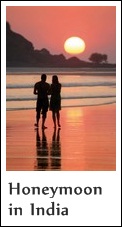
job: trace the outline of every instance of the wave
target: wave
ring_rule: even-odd
[[[38,75],[38,74],[40,75],[42,73],[46,73],[51,74],[58,73],[62,74],[67,73],[71,73],[69,74],[74,73],[72,74],[77,73],[83,74],[86,73],[114,73],[114,74],[116,73],[116,69],[115,67],[111,68],[107,67],[109,68],[100,67],[102,68],[87,68],[89,67],[85,68],[86,67],[82,68],[56,68],[50,67],[52,68],[48,68],[42,67],[44,68],[38,67],[7,67],[6,69],[7,75],[12,74],[22,74],[20,75],[24,74],[29,75],[34,74]]]
[[[105,71],[101,72],[96,71],[88,72],[69,72],[71,71],[67,72],[57,72],[53,71],[55,72],[51,71],[53,72],[46,72],[47,75],[51,75],[56,74],[58,73],[58,77],[60,75],[65,75],[69,76],[73,75],[76,76],[74,75],[85,76],[94,76],[92,75],[97,76],[110,76],[108,75],[112,76],[115,76],[116,74],[116,72],[114,71],[108,71],[110,72]],[[34,75],[32,76],[39,75],[39,76],[43,73],[37,72],[7,72],[7,75],[18,75],[25,76]]]
[[[62,96],[61,99],[83,99],[98,98],[114,98],[117,96],[115,95],[108,95],[110,94],[106,95],[102,94],[104,95],[92,95],[88,96],[90,95],[85,96],[81,95],[83,96]],[[8,97],[7,96],[6,101],[10,101],[8,102],[13,101],[32,101],[36,100],[36,97]]]
[[[62,106],[62,108],[68,108],[83,107],[98,106],[105,105],[114,104],[117,102],[113,101],[108,101],[110,102],[105,102],[98,104],[89,104],[83,105],[85,104],[81,105],[83,104],[77,105],[70,105]],[[5,109],[8,111],[12,111],[17,110],[15,111],[20,110],[35,110],[35,107],[11,107],[13,108],[9,108]]]
[[[116,82],[114,81],[102,81],[98,82],[83,82],[67,83],[62,83],[62,87],[79,87],[83,86],[81,87],[85,86],[83,87],[87,86],[85,87],[98,86],[116,86]],[[9,89],[17,89],[17,88],[21,89],[26,88],[33,88],[34,86],[34,84],[7,84],[6,88]]]

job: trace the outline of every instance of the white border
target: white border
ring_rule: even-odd
[[[1,116],[1,151],[2,155],[1,162],[2,191],[2,226],[48,226],[59,226],[59,224],[63,226],[93,226],[120,226],[121,221],[120,217],[120,204],[121,183],[120,179],[121,161],[121,127],[120,129],[121,121],[121,73],[121,1],[70,1],[58,1],[60,2],[50,1],[1,1],[1,21],[2,19],[1,28],[1,92],[1,103],[2,107]],[[96,6],[116,6],[116,28],[117,26],[116,35],[116,66],[117,64],[116,75],[117,88],[116,101],[117,108],[116,115],[116,140],[117,162],[117,167],[116,171],[101,172],[97,171],[82,172],[78,171],[66,172],[37,172],[27,171],[18,172],[6,171],[6,104],[6,47],[5,43],[6,31],[6,6],[22,6],[27,6]],[[31,186],[38,185],[51,187],[62,186],[70,186],[74,187],[78,186],[99,185],[103,188],[103,193],[102,197],[65,197],[57,196],[54,201],[69,207],[70,214],[67,217],[57,216],[50,217],[46,216],[42,217],[30,216],[27,211],[26,215],[14,217],[16,216],[8,216],[8,205],[11,201],[15,205],[21,204],[21,206],[26,207],[28,203],[34,201],[38,204],[39,200],[41,200],[42,204],[51,203],[50,199],[41,198],[36,196],[35,197],[29,196],[25,199],[23,196],[17,197],[16,196],[11,198],[8,192],[8,182],[13,182],[14,185],[18,181],[24,186]]]

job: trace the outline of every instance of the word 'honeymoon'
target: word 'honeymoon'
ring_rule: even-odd
[[[40,188],[42,187],[35,186],[31,187],[25,186],[26,187],[21,187],[20,183],[18,183],[15,185],[12,184],[12,182],[11,182],[7,184],[9,184],[9,194],[12,195],[22,195],[20,194],[27,195],[44,195],[48,195],[50,199],[51,198],[55,198],[53,197],[58,194],[59,195],[79,195],[83,194],[88,195],[94,194],[92,195],[101,195],[102,193],[102,188],[100,186],[96,187],[90,187],[88,186],[83,188],[79,186],[73,188],[69,186],[67,187],[47,187],[47,186]]]

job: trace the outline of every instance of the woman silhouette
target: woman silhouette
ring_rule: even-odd
[[[52,78],[52,82],[50,90],[51,97],[50,100],[50,109],[52,112],[52,117],[54,125],[54,128],[56,128],[56,121],[57,119],[57,123],[58,127],[61,127],[60,122],[60,118],[61,102],[61,84],[59,83],[57,75],[54,75]]]

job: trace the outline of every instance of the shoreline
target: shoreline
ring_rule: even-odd
[[[115,171],[116,169],[116,104],[110,104],[108,105],[77,107],[74,108],[70,107],[63,108],[60,112],[61,116],[61,129],[54,131],[53,125],[51,111],[48,111],[46,123],[47,128],[43,133],[40,126],[38,130],[34,128],[36,112],[34,109],[30,110],[18,110],[6,111],[6,170],[15,171],[52,171],[56,170],[61,171]]]
[[[110,102],[112,103],[108,102],[110,103],[99,104],[93,105],[85,105],[79,106],[81,105],[76,106],[72,105],[74,106],[63,106],[62,109],[69,108],[81,108],[96,107],[101,106],[112,105],[116,105],[116,102]],[[35,110],[35,107],[31,108],[25,108],[15,109],[17,108],[13,109],[15,108],[10,109],[6,109],[6,112],[13,111],[22,111],[31,110],[29,111],[34,110]],[[36,102],[36,99],[35,100]]]
[[[102,73],[106,72],[108,76],[109,74],[116,77],[116,67],[105,67],[107,68],[101,67],[81,67],[83,68],[77,67],[72,68],[70,67],[37,67],[7,67],[6,70],[6,75],[21,75],[25,73],[29,75],[34,74],[39,75],[45,72],[46,74],[51,75],[55,73],[60,73],[61,75],[65,74],[66,75],[70,73],[70,75],[74,75],[74,71],[76,73],[77,71],[77,75],[84,75],[90,73],[89,76],[92,75],[92,77],[96,71],[97,75],[101,75],[104,76],[104,74]],[[92,74],[93,72],[93,75]]]

